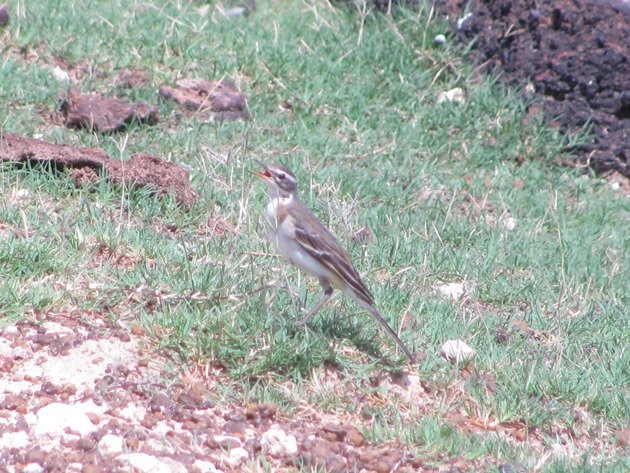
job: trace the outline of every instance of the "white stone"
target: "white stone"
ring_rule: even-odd
[[[445,43],[446,42],[446,38],[444,34],[439,34],[434,37],[434,43],[437,45],[441,45]]]
[[[212,441],[218,445],[219,447],[228,449],[242,446],[242,442],[236,437],[217,434],[218,435],[212,435]]]
[[[75,463],[70,463],[66,468],[65,473],[81,473],[83,466],[82,464],[78,462],[73,462]]]
[[[235,467],[241,465],[247,461],[249,457],[248,453],[245,449],[240,447],[235,447],[237,448],[232,448],[229,452],[227,461],[231,466]]]
[[[24,473],[40,473],[44,471],[43,467],[40,465],[36,463],[30,463],[26,465],[22,471]]]
[[[48,436],[51,437],[60,437],[64,435],[66,429],[81,436],[84,436],[98,429],[87,416],[82,409],[74,405],[70,405],[61,403],[52,403],[38,410],[36,422],[31,431],[35,436],[40,437]]]
[[[17,432],[12,432],[6,433],[0,437],[0,450],[7,451],[13,448],[18,449],[22,449],[29,445],[29,438],[27,433],[23,431],[19,431]]]
[[[440,294],[454,301],[459,300],[466,292],[466,287],[464,283],[440,283],[433,286],[433,289]]]
[[[516,219],[512,217],[508,217],[501,220],[502,225],[509,231],[512,231],[516,226]]]
[[[116,457],[116,461],[123,466],[129,466],[142,473],[170,473],[171,471],[168,465],[154,456],[143,453],[132,453],[128,454],[123,454]]]
[[[214,464],[208,461],[200,460],[196,459],[198,460],[195,460],[194,465],[201,473],[218,473],[221,471],[216,468]]]
[[[444,102],[465,103],[465,97],[463,89],[457,87],[440,93],[437,98],[437,103],[440,104]]]
[[[142,406],[133,404],[129,404],[129,405],[119,411],[118,415],[122,418],[132,422],[141,422],[144,418],[146,414],[146,409]]]
[[[278,425],[272,425],[269,430],[262,435],[261,442],[261,446],[262,450],[274,456],[279,457],[295,454],[297,451],[297,442],[295,436],[286,434]]]
[[[476,351],[468,345],[462,340],[457,339],[455,340],[450,340],[445,342],[441,348],[441,352],[444,357],[450,361],[458,363],[463,361],[467,361],[471,359],[476,355]]]
[[[185,465],[184,464],[173,459],[168,457],[163,457],[159,460],[168,466],[171,472],[172,473],[188,473],[188,471]]]
[[[70,82],[70,78],[68,72],[64,70],[59,67],[55,66],[56,67],[53,67],[51,71],[54,78],[60,82],[64,83],[68,83]]]
[[[110,455],[117,454],[122,452],[124,448],[124,439],[119,436],[111,434],[105,434],[101,439],[98,444],[99,452],[104,455]]]

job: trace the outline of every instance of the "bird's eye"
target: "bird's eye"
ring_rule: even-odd
[[[284,180],[286,176],[284,173],[279,173],[277,176],[279,180]]]

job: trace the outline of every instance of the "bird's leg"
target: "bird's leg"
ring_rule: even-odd
[[[296,322],[294,322],[294,326],[299,327],[303,327],[307,325],[310,321],[323,307],[333,295],[333,289],[329,282],[325,279],[320,278],[319,280],[322,287],[324,291],[324,295],[322,299],[312,308],[309,311],[304,317]]]

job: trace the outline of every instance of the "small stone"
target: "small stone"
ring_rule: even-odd
[[[40,473],[44,471],[43,467],[37,463],[30,463],[26,465],[22,471],[24,473]]]
[[[442,347],[441,350],[442,355],[448,360],[452,362],[458,363],[472,359],[477,352],[463,341],[458,339],[456,340],[450,340],[445,342]]]
[[[51,403],[40,409],[37,414],[37,420],[32,430],[35,436],[40,437],[46,436],[53,437],[60,437],[65,433],[66,429],[81,436],[85,436],[97,430],[97,428],[83,411],[76,406],[59,403]]]
[[[213,463],[203,460],[197,460],[199,459],[195,460],[194,465],[200,472],[201,473],[217,473],[218,471]]]
[[[131,327],[131,333],[136,336],[144,336],[145,334],[145,332],[142,326],[136,324]]]
[[[133,453],[129,454],[123,454],[116,457],[116,461],[122,466],[128,466],[142,473],[170,473],[171,471],[168,465],[154,456],[143,453]]]
[[[67,465],[65,472],[66,473],[82,473],[83,466],[82,464],[78,462],[74,462]]]
[[[356,429],[351,427],[348,431],[346,439],[348,443],[349,443],[355,447],[360,447],[364,442],[364,438],[362,434]]]
[[[249,455],[245,449],[241,447],[237,447],[230,450],[227,455],[223,455],[220,459],[222,465],[225,466],[237,467],[243,464],[249,459]]]
[[[208,446],[215,447],[215,446],[220,448],[229,449],[242,446],[242,442],[237,438],[232,436],[218,435],[213,435],[208,438],[207,442]]]
[[[509,332],[504,328],[497,328],[494,333],[494,336],[496,343],[500,344],[504,344],[508,342],[509,338]]]
[[[377,473],[389,473],[392,469],[390,464],[384,460],[380,460],[375,464],[374,469]]]
[[[10,432],[3,434],[0,438],[0,451],[8,451],[12,449],[22,450],[29,445],[29,438],[27,433],[23,431],[16,432]]]
[[[286,434],[279,426],[274,424],[270,428],[270,429],[263,434],[261,440],[261,447],[263,451],[268,453],[273,456],[280,457],[291,455],[297,453],[297,442],[295,436]]]
[[[508,217],[506,218],[501,220],[502,225],[509,231],[515,230],[516,226],[516,219],[512,217]]]
[[[434,290],[443,296],[454,301],[458,301],[460,299],[465,295],[466,291],[466,287],[465,283],[452,282],[454,283],[440,283],[433,286],[433,290]]]
[[[439,34],[434,37],[434,44],[439,45],[441,45],[445,43],[446,42],[446,38],[444,34]]]
[[[440,93],[437,98],[437,105],[445,102],[449,102],[461,104],[465,102],[465,95],[463,89],[457,87],[444,92]]]
[[[124,439],[119,436],[111,434],[106,434],[100,439],[98,446],[100,453],[104,455],[112,455],[117,454],[122,452],[124,448]]]
[[[630,429],[626,428],[627,429],[622,429],[617,432],[618,442],[619,446],[623,448],[627,448],[630,444]]]
[[[52,68],[51,72],[54,78],[58,81],[62,83],[70,83],[70,78],[68,72],[64,70],[59,67],[56,66]]]

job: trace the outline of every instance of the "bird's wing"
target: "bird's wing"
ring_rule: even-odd
[[[349,256],[335,237],[304,205],[299,213],[301,218],[295,220],[295,237],[298,243],[303,247],[306,252],[326,267],[349,286],[357,296],[370,305],[373,305],[373,298],[360,276],[350,261]]]

